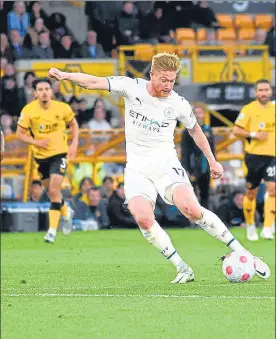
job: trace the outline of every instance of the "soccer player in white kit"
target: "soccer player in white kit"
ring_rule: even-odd
[[[188,218],[200,226],[209,234],[224,243],[233,251],[245,251],[244,247],[238,242],[219,218],[212,212],[200,206],[186,172],[179,162],[174,143],[174,132],[177,120],[181,121],[188,130],[197,145],[202,151],[209,162],[211,175],[215,179],[221,177],[224,168],[215,160],[206,137],[198,124],[188,101],[173,90],[174,83],[181,66],[177,55],[169,53],[161,53],[153,56],[150,74],[150,82],[143,79],[133,79],[124,76],[98,77],[81,73],[67,73],[52,67],[48,73],[49,77],[59,80],[69,80],[86,89],[106,90],[123,96],[125,100],[125,128],[127,161],[124,179],[124,184],[126,199],[130,211],[134,217],[144,237],[166,258],[177,268],[177,276],[171,283],[185,283],[194,280],[194,274],[191,268],[180,256],[174,247],[169,236],[160,226],[155,219],[154,209],[158,192],[166,203],[174,205]],[[255,258],[257,273],[261,278],[269,278],[270,272],[268,267],[261,259]]]

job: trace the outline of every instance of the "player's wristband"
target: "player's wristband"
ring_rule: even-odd
[[[256,136],[256,132],[251,132],[250,135],[251,138],[255,138]]]

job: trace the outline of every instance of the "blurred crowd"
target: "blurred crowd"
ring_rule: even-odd
[[[35,72],[27,72],[24,76],[24,86],[18,87],[14,62],[23,59],[82,58],[96,58],[105,57],[102,46],[97,43],[97,34],[93,31],[88,31],[87,36],[87,41],[80,44],[76,41],[73,33],[67,25],[65,16],[61,13],[55,13],[48,16],[42,8],[39,1],[26,2],[20,1],[0,1],[0,34],[1,32],[0,51],[1,79],[0,84],[1,88],[0,95],[1,107],[0,111],[1,121],[1,126],[5,135],[9,135],[15,131],[16,123],[21,110],[25,105],[34,99],[32,84],[36,77]],[[87,127],[93,130],[95,129],[106,130],[113,127],[120,127],[120,121],[113,119],[111,111],[106,109],[104,101],[101,99],[96,100],[93,107],[88,107],[87,99],[71,97],[68,102],[76,114],[79,123],[81,127]],[[54,99],[61,101],[67,101],[60,91],[60,86],[58,82],[53,82]]]
[[[22,59],[42,59],[65,58],[94,58],[105,57],[103,50],[101,45],[97,44],[97,34],[88,30],[86,42],[77,42],[74,34],[68,26],[66,18],[63,14],[58,12],[54,13],[49,16],[46,13],[41,7],[40,1],[0,1],[0,20],[1,24],[0,28],[1,38],[1,57],[4,58],[9,62],[13,62]]]
[[[15,61],[23,59],[84,58],[100,58],[111,57],[113,51],[123,44],[151,43],[149,44],[166,43],[174,44],[181,42],[175,40],[174,31],[179,28],[192,28],[196,30],[200,27],[206,28],[206,37],[199,42],[203,45],[219,45],[216,32],[221,27],[216,16],[206,0],[196,1],[130,1],[86,1],[83,9],[88,19],[88,29],[85,41],[77,41],[68,24],[66,16],[62,13],[56,12],[49,15],[42,9],[40,1],[6,1],[0,0],[0,29],[1,39],[0,44],[1,92],[0,97],[1,103],[1,124],[6,135],[13,131],[18,115],[25,104],[33,100],[32,89],[32,83],[35,77],[35,73],[27,72],[24,76],[24,87],[18,88],[16,77]],[[73,97],[68,100],[76,112],[79,124],[92,129],[108,129],[112,127],[122,127],[122,121],[114,120],[111,112],[105,109],[104,104],[101,100],[96,102],[94,107],[88,108],[86,100]],[[266,44],[270,45],[270,53],[275,56],[275,25],[269,31],[257,29],[252,41],[248,41],[249,45]],[[54,83],[55,99],[65,101],[59,90],[59,83]],[[180,43],[187,43],[186,38]],[[201,53],[209,53],[208,50]]]
[[[154,45],[158,43],[177,44],[188,45],[194,38],[188,36],[178,39],[178,34],[173,34],[180,28],[193,28],[192,35],[200,28],[204,28],[205,36],[196,42],[205,46],[218,45],[222,43],[217,37],[217,29],[224,28],[218,20],[216,15],[210,7],[208,1],[204,0],[199,1],[137,1],[131,2],[115,1],[117,2],[86,1],[85,10],[89,20],[89,29],[93,29],[97,32],[99,41],[102,45],[105,52],[109,54],[113,50],[120,45],[129,45],[141,43],[149,43]],[[245,39],[249,45],[259,45],[264,44],[269,45],[270,55],[275,56],[276,49],[275,36],[275,24],[273,19],[273,25],[268,31],[260,28],[256,29],[254,36]],[[253,52],[248,51],[249,55]]]

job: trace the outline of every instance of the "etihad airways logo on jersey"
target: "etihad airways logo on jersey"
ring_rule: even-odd
[[[159,132],[160,130],[160,128],[165,128],[169,126],[169,123],[167,122],[161,121],[157,121],[153,119],[149,119],[149,118],[140,113],[138,113],[130,109],[129,114],[133,119],[134,117],[133,124],[135,125],[143,128],[147,130],[155,132]]]

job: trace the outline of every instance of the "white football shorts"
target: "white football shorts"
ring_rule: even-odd
[[[124,174],[124,188],[126,200],[125,199],[126,204],[132,197],[142,195],[151,201],[154,209],[158,193],[159,193],[161,197],[167,204],[174,205],[172,197],[172,191],[177,185],[185,183],[191,185],[186,172],[177,158],[172,161],[170,161],[162,166],[158,169],[150,168],[152,169],[140,168],[138,169],[131,165],[127,165]]]

